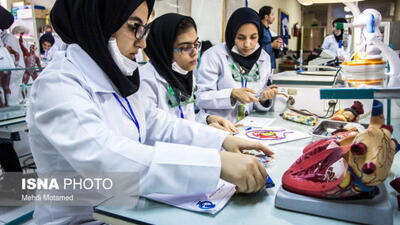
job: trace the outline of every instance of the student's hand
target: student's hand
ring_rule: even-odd
[[[216,115],[211,115],[207,117],[207,122],[209,125],[214,127],[218,129],[225,130],[231,133],[235,133],[239,131],[238,130],[234,124],[228,120]]]
[[[279,38],[275,40],[271,43],[271,47],[274,49],[279,49],[283,44],[283,39],[281,38]]]
[[[262,91],[262,94],[260,100],[262,102],[264,102],[271,99],[275,99],[275,98],[278,93],[278,86],[276,85],[271,85],[269,86]]]
[[[242,138],[237,137],[230,135],[228,135],[225,139],[223,143],[223,148],[227,151],[231,152],[240,153],[244,150],[255,150],[260,151],[269,156],[273,157],[274,153],[270,149],[258,142],[248,141]]]
[[[257,158],[253,156],[238,153],[224,152],[220,152],[221,164],[221,179],[225,180],[237,186],[237,191],[245,193],[249,193],[256,192],[263,189],[268,175],[265,169],[260,162],[258,162]]]
[[[232,98],[237,100],[243,104],[247,104],[253,102],[258,102],[258,97],[257,99],[254,95],[257,93],[255,91],[249,88],[239,88],[237,89],[232,89],[231,96]]]

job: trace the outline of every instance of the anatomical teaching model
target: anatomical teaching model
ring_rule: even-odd
[[[357,132],[353,130],[337,132],[333,137],[315,142],[304,148],[302,156],[284,173],[282,180],[283,187],[288,191],[296,193],[315,197],[332,199],[353,197],[360,198],[371,198],[377,194],[378,190],[376,186],[382,183],[387,177],[391,168],[394,156],[399,151],[400,146],[396,140],[392,138],[393,127],[384,124],[385,120],[383,114],[383,106],[380,101],[374,100],[370,124],[367,130],[361,133]]]
[[[331,120],[341,121],[348,122],[355,122],[358,120],[358,116],[364,113],[363,106],[363,104],[362,103],[358,101],[354,101],[354,103],[350,108],[340,109],[331,117]]]
[[[20,36],[19,41],[22,52],[23,52],[24,60],[26,67],[26,68],[30,68],[37,67],[41,68],[40,59],[35,53],[36,48],[35,45],[31,45],[28,52],[28,50],[27,50],[23,43],[23,38],[22,40],[23,33],[21,33]],[[23,83],[22,92],[23,99],[21,103],[24,103],[27,96],[27,89],[26,85],[28,84],[30,76],[34,81],[38,76],[38,72],[34,69],[26,69],[23,75],[22,82]]]
[[[3,90],[4,98],[4,104],[3,101],[0,97],[0,107],[3,107],[8,106],[8,97],[11,93],[10,85],[11,75],[11,71],[0,71],[0,83]],[[14,59],[13,59],[15,67],[17,65],[18,65],[20,57],[20,55],[13,49],[11,47],[4,44],[4,48],[8,50],[5,50],[9,52],[6,54],[14,55]],[[1,41],[0,44],[3,44]],[[4,57],[6,56],[1,56]],[[0,93],[1,95],[1,91]]]

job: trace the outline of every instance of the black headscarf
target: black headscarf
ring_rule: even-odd
[[[335,26],[336,23],[347,23],[347,20],[344,18],[338,18],[336,19],[332,22],[333,27],[334,26]],[[334,33],[334,36],[337,42],[339,43],[340,40],[343,40],[344,29],[341,29],[341,31],[340,35],[336,36]]]
[[[12,14],[7,10],[1,6],[0,7],[0,29],[3,30],[8,29],[13,23],[14,22],[14,18]]]
[[[42,54],[46,53],[45,52],[42,46],[43,42],[47,41],[48,42],[53,46],[55,41],[55,40],[52,34],[50,33],[52,32],[47,32],[41,36],[39,41],[40,43],[40,53]]]
[[[149,9],[149,17],[153,8],[155,0],[120,0],[116,1],[106,0],[57,0],[53,7],[50,17],[54,28],[57,33],[65,43],[70,44],[74,43],[79,45],[99,66],[103,70],[118,89],[122,96],[126,97],[136,92],[139,88],[140,80],[137,69],[132,76],[125,76],[113,60],[108,48],[108,42],[110,38],[128,19],[131,14],[138,8],[140,4],[146,1]]]
[[[196,29],[195,23],[193,19],[189,17],[174,13],[170,13],[159,17],[152,22],[150,31],[147,40],[147,45],[144,52],[149,56],[150,61],[157,71],[173,88],[185,93],[187,95],[192,95],[193,75],[191,70],[187,75],[184,76],[172,70],[171,64],[173,63],[173,45],[177,35],[179,24],[183,19],[188,18],[193,21],[194,27]]]
[[[262,47],[263,29],[258,13],[252,9],[248,8],[239,8],[233,13],[229,19],[226,29],[225,37],[226,43],[227,48],[234,60],[236,62],[244,69],[248,72],[252,69],[253,66],[259,58],[261,53]],[[235,39],[237,32],[241,26],[249,23],[255,24],[258,29],[259,41],[260,47],[255,52],[248,56],[244,57],[231,51],[235,44]]]

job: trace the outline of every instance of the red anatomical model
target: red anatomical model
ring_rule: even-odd
[[[26,68],[41,67],[40,60],[40,59],[35,53],[36,48],[35,45],[31,45],[28,52],[28,50],[27,50],[23,43],[23,38],[22,40],[23,33],[20,34],[19,42],[22,52],[23,52],[24,60],[26,67]],[[22,80],[22,82],[24,86],[22,92],[22,94],[24,101],[27,96],[27,92],[26,85],[28,84],[30,76],[34,81],[38,76],[38,72],[34,69],[26,69],[24,73]]]

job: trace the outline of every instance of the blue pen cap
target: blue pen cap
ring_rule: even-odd
[[[372,116],[379,116],[383,114],[383,106],[382,102],[378,101],[379,100],[375,100],[373,101]]]

